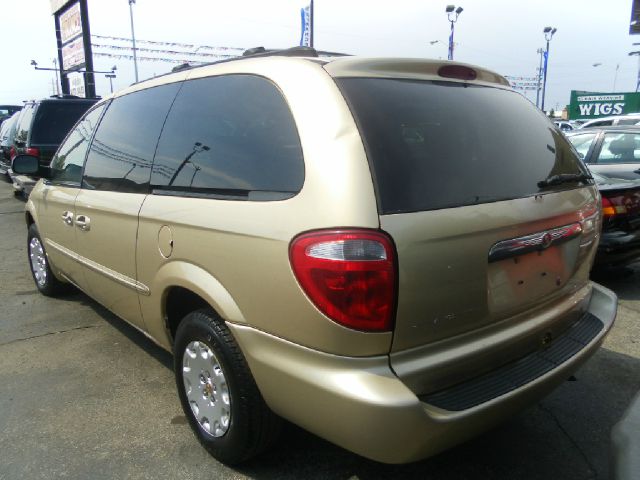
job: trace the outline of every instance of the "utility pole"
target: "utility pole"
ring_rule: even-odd
[[[314,49],[314,0],[310,0],[310,47]]]
[[[131,32],[133,48],[133,56],[134,64],[135,80],[136,84],[139,80],[138,73],[137,57],[135,36],[133,14],[132,5],[135,4],[136,0],[128,0],[130,9]]]

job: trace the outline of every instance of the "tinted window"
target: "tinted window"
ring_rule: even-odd
[[[607,133],[605,135],[602,147],[598,156],[597,163],[634,163],[640,161],[640,135],[632,133]]]
[[[24,107],[22,111],[18,121],[18,125],[15,136],[15,143],[24,143],[26,144],[28,137],[29,130],[33,116],[33,112],[36,104],[29,104]]]
[[[587,134],[573,135],[568,137],[570,141],[576,149],[581,156],[581,158],[585,158],[593,142],[597,135],[596,133],[591,133]]]
[[[103,104],[90,112],[83,118],[68,136],[62,144],[53,158],[51,164],[51,178],[53,182],[79,184],[82,177],[82,169],[90,139],[104,109],[105,105]]]
[[[556,174],[586,172],[566,139],[541,112],[520,94],[498,88],[475,86],[458,83],[386,79],[349,78],[337,80],[354,113],[366,146],[374,177],[380,208],[383,213],[405,212],[445,208],[524,197],[540,193],[538,182]],[[574,188],[575,183],[550,188]]]
[[[279,91],[271,82],[259,77],[244,75],[230,75],[198,79],[185,82],[173,105],[162,134],[153,167],[152,185],[169,189],[246,197],[253,199],[273,199],[286,198],[299,191],[304,181],[304,167],[301,148],[295,124],[288,107]]]
[[[107,109],[93,140],[87,158],[83,181],[83,188],[129,192],[147,192],[153,157],[160,133],[168,111],[180,84],[175,83],[136,92],[114,99]]]
[[[49,102],[42,102],[37,109],[35,115],[32,128],[31,137],[29,141],[31,145],[59,145],[78,120],[95,102],[87,102],[83,101],[73,102],[65,102],[51,101]]]

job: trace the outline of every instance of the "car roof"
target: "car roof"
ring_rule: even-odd
[[[308,47],[295,47],[290,49],[269,51],[261,48],[248,50],[243,56],[192,67],[185,67],[169,73],[133,84],[109,97],[113,98],[146,88],[185,80],[191,76],[201,76],[193,72],[208,70],[212,76],[218,73],[230,73],[230,67],[236,62],[243,62],[243,66],[247,66],[251,62],[281,62],[289,65],[314,63],[320,65],[332,77],[374,77],[441,80],[497,86],[509,88],[510,84],[504,77],[493,71],[474,65],[435,59],[413,58],[358,57],[334,52],[321,52]],[[461,79],[440,75],[440,69],[445,66],[460,67],[471,69],[475,72],[474,79]],[[241,72],[248,73],[244,67]]]

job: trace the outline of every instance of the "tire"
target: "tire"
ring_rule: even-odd
[[[224,322],[210,309],[196,310],[185,316],[177,329],[174,345],[174,366],[177,390],[182,407],[192,429],[199,441],[214,458],[228,465],[238,464],[255,456],[267,449],[276,439],[281,428],[282,420],[269,409],[261,395],[241,351]]]
[[[67,293],[71,288],[70,284],[64,283],[56,278],[53,274],[43,243],[40,237],[35,223],[32,223],[28,229],[27,254],[31,273],[37,288],[43,295],[54,297]]]

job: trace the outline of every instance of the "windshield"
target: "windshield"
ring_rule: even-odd
[[[537,183],[553,176],[571,174],[578,176],[588,172],[580,163],[574,150],[561,132],[525,98],[514,92],[498,88],[449,82],[370,78],[344,78],[336,80],[353,112],[364,140],[374,179],[381,213],[394,213],[440,209],[518,198],[561,189],[574,188],[582,183],[578,180],[542,188]]]

